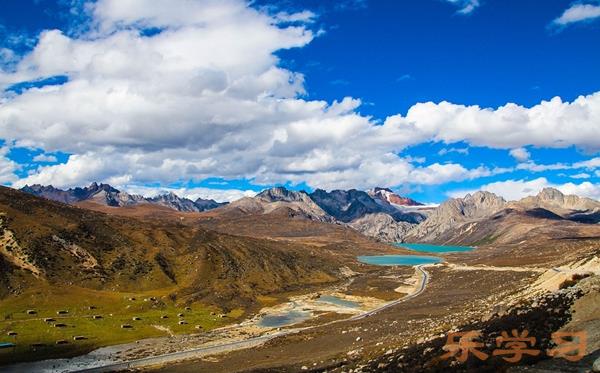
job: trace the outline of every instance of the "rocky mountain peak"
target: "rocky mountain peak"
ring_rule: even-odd
[[[564,217],[568,217],[575,212],[583,212],[598,215],[600,214],[600,202],[589,198],[581,197],[574,195],[566,195],[554,188],[543,188],[536,196],[526,197],[518,201],[512,203],[513,206],[524,209],[543,208]],[[591,220],[597,220],[597,217]]]
[[[422,206],[423,204],[414,200],[410,198],[401,196],[397,194],[388,188],[379,187],[375,187],[367,192],[372,198],[379,202],[384,203],[401,206]]]
[[[551,187],[547,187],[543,189],[542,189],[537,196],[540,200],[547,201],[554,201],[561,202],[563,201],[565,196],[563,193],[556,189]]]
[[[263,191],[259,193],[256,197],[261,200],[265,202],[275,202],[279,201],[286,202],[295,202],[306,201],[309,199],[307,194],[302,191],[298,192],[289,190],[284,187],[275,187]]]
[[[505,199],[491,192],[485,191],[478,191],[472,194],[468,194],[464,197],[463,202],[468,203],[472,203],[477,204],[483,206],[488,206],[492,207],[493,206],[503,205],[507,202]]]

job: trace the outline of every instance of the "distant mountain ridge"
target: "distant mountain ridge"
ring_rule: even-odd
[[[389,215],[395,221],[403,221],[413,223],[418,223],[424,219],[424,215],[414,212],[406,212],[401,209],[399,205],[394,205],[390,203],[385,199],[379,199],[382,193],[372,195],[368,192],[353,189],[347,190],[333,190],[329,192],[321,189],[316,189],[313,193],[309,194],[310,198],[325,211],[337,220],[345,223],[349,223],[370,214],[376,214],[381,213]],[[394,195],[399,199],[403,198],[396,195],[388,189],[380,188],[375,188],[380,192],[387,191],[387,195]]]
[[[290,217],[317,221],[326,222],[334,222],[336,220],[315,203],[307,193],[303,191],[293,191],[289,190],[284,187],[274,187],[263,191],[253,197],[245,197],[233,202],[219,210],[222,214],[239,215],[281,214]]]
[[[284,187],[276,187],[264,190],[253,197],[245,197],[228,204],[219,203],[212,200],[199,199],[195,201],[168,193],[149,198],[122,192],[107,184],[93,183],[87,187],[63,190],[49,186],[33,185],[22,188],[26,193],[69,204],[75,204],[89,202],[105,206],[120,207],[143,205],[160,206],[183,212],[200,212],[215,209],[214,213],[227,219],[251,215],[266,215],[346,225],[367,236],[389,242],[419,242],[476,244],[504,234],[504,239],[508,241],[512,234],[498,232],[510,225],[515,233],[514,224],[525,221],[535,227],[550,221],[559,223],[564,220],[579,223],[600,223],[600,202],[587,198],[564,194],[553,188],[545,188],[537,195],[510,202],[488,191],[479,191],[461,198],[451,198],[435,208],[396,194],[391,189],[378,187],[365,192],[356,189],[327,191],[318,189],[311,193],[289,190]]]
[[[116,207],[132,206],[142,204],[149,204],[167,207],[177,211],[190,212],[200,212],[216,208],[225,204],[209,199],[205,199],[199,198],[195,201],[185,198],[180,197],[171,192],[148,198],[138,195],[134,195],[123,192],[107,184],[93,182],[90,186],[72,188],[64,190],[50,186],[44,186],[37,184],[21,188],[21,191],[51,200],[68,204],[75,204],[79,202],[88,201],[107,206]]]
[[[472,194],[468,194],[463,198],[452,198],[443,203],[430,214],[429,218],[406,233],[403,239],[407,242],[422,242],[464,244],[474,244],[496,242],[514,242],[522,240],[531,232],[537,229],[543,230],[554,224],[566,224],[581,223],[596,224],[600,222],[600,202],[592,199],[573,195],[565,195],[555,188],[545,188],[535,196],[526,197],[518,201],[507,202],[501,197],[489,192],[481,191]]]

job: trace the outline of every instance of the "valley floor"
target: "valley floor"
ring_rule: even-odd
[[[555,247],[548,247],[544,264],[539,259],[539,251],[532,255],[523,254],[514,256],[503,266],[484,265],[484,262],[497,263],[501,261],[487,249],[471,253],[447,255],[451,265],[434,266],[426,270],[432,275],[427,288],[418,296],[365,318],[356,318],[334,324],[330,324],[271,339],[259,347],[153,368],[159,372],[234,372],[265,371],[289,372],[302,371],[393,371],[430,371],[422,366],[425,360],[412,362],[413,366],[400,366],[404,349],[425,344],[432,340],[445,340],[449,330],[457,330],[474,325],[499,324],[507,329],[527,325],[539,333],[549,334],[569,320],[570,308],[578,308],[579,323],[572,327],[586,329],[590,335],[588,353],[594,354],[600,347],[600,303],[593,303],[600,298],[600,289],[596,284],[582,299],[562,304],[566,312],[558,315],[554,324],[536,325],[539,315],[530,320],[526,318],[529,313],[536,312],[535,304],[517,312],[520,318],[508,315],[510,309],[547,290],[555,290],[563,281],[577,270],[564,264],[597,257],[600,246],[596,240],[585,243],[577,243],[578,250],[562,257],[554,256]],[[445,354],[440,345],[436,347],[425,347],[419,351],[420,356]],[[597,259],[582,270],[596,275],[591,278],[598,282],[600,267]],[[555,314],[544,317],[551,323]],[[397,365],[390,365],[389,360],[395,361]],[[539,334],[540,339],[549,337]],[[449,371],[448,367],[439,371]],[[554,371],[564,371],[564,367]],[[575,316],[572,323],[578,320]]]
[[[66,361],[54,361],[5,367],[11,373],[26,370],[51,371],[61,366],[64,371],[90,368],[99,364],[109,366],[95,371],[120,370],[132,368],[162,372],[183,372],[316,371],[347,371],[352,368],[367,371],[386,370],[387,359],[396,359],[404,350],[445,338],[448,331],[483,323],[505,315],[510,307],[546,290],[554,290],[576,272],[578,263],[598,255],[599,243],[595,240],[583,240],[575,242],[558,242],[557,246],[542,245],[533,250],[515,246],[499,248],[483,247],[471,252],[445,254],[446,263],[422,268],[361,266],[365,271],[361,274],[355,273],[347,282],[325,288],[318,292],[288,294],[294,305],[314,316],[304,322],[281,328],[266,328],[259,325],[260,316],[280,313],[286,306],[275,299],[267,300],[258,316],[243,322],[204,332],[138,340],[132,343],[100,349],[86,356]],[[360,309],[350,310],[332,305],[311,309],[319,295],[338,295],[348,301],[362,301]],[[422,354],[444,354],[439,346],[430,348]],[[585,325],[592,330],[600,331],[600,324],[592,322]],[[600,338],[595,338],[589,346],[594,349],[600,348]],[[206,309],[204,318],[217,322],[217,318]],[[597,259],[589,269],[599,271]],[[576,245],[577,250],[565,251],[568,245]],[[369,368],[370,361],[378,363]],[[122,361],[135,363],[121,365]]]

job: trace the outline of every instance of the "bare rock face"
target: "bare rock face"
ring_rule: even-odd
[[[406,233],[415,226],[415,224],[402,221],[395,221],[390,215],[382,213],[376,213],[374,214],[368,214],[352,221],[348,225],[362,234],[386,242],[398,242],[402,241]]]
[[[330,192],[317,188],[317,190],[310,194],[311,199],[330,215],[336,219],[343,222],[349,222],[370,213],[387,212],[392,214],[395,210],[391,206],[387,207],[378,203],[365,192],[354,189],[348,190],[334,190]]]
[[[600,202],[594,200],[589,198],[581,197],[574,195],[565,195],[557,189],[551,188],[544,188],[538,195],[524,198],[519,201],[511,203],[511,207],[527,210],[532,210],[537,208],[541,208],[552,212],[566,219],[591,223],[596,223],[600,221]]]
[[[431,213],[427,220],[426,220],[407,233],[406,239],[413,241],[433,241],[447,232],[456,228],[468,222],[473,221],[490,216],[506,207],[507,203],[503,198],[489,192],[479,191],[472,195],[468,194],[463,198],[453,198],[443,203]]]
[[[195,201],[185,198],[180,197],[171,192],[170,193],[162,194],[152,198],[147,199],[148,202],[154,204],[164,206],[178,211],[189,212],[199,212],[215,208],[221,205],[213,200],[209,200],[199,199]]]
[[[333,222],[336,220],[315,203],[307,193],[303,191],[291,191],[284,187],[277,187],[265,190],[254,197],[245,197],[230,204],[225,208],[231,211],[237,211],[246,214],[268,214],[277,212],[286,213],[297,218],[326,222]]]
[[[375,194],[354,189],[346,190],[335,190],[328,192],[319,188],[310,194],[310,198],[326,212],[339,221],[348,223],[369,214],[383,213],[389,215],[396,221],[406,221],[412,223],[416,223],[422,221],[426,216],[416,211],[404,211],[400,205],[391,204],[387,199],[388,197],[394,200],[391,195],[401,198],[388,189],[376,188],[377,192]]]

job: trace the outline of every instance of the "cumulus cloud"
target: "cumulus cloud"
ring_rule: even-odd
[[[518,161],[520,162],[524,162],[528,160],[530,158],[531,154],[524,148],[516,148],[510,150],[509,154]]]
[[[0,148],[0,184],[9,184],[19,179],[15,173],[19,167],[15,162],[7,158],[6,156],[9,150],[10,149],[5,146]]]
[[[438,103],[429,102],[416,104],[409,109],[406,116],[396,115],[387,118],[384,124],[397,131],[402,131],[416,142],[431,141],[441,141],[447,143],[465,141],[472,145],[509,149],[532,145],[540,147],[563,148],[575,145],[595,151],[600,150],[600,92],[585,96],[580,96],[572,102],[563,102],[558,96],[529,108],[512,103],[507,104],[496,109],[480,107],[476,105],[468,106],[454,104],[445,101]]]
[[[67,76],[65,84],[26,88],[21,94],[11,93],[0,97],[0,137],[18,146],[39,148],[48,153],[59,151],[72,154],[66,163],[39,167],[34,173],[14,184],[36,183],[67,187],[101,180],[121,185],[170,184],[214,177],[245,178],[262,185],[290,182],[325,188],[369,188],[377,185],[434,184],[495,175],[510,170],[479,167],[470,170],[456,163],[421,165],[401,153],[408,146],[429,141],[450,143],[463,141],[471,145],[510,149],[528,146],[564,147],[573,146],[600,150],[600,93],[580,97],[569,103],[556,98],[528,108],[511,103],[496,109],[458,105],[447,102],[415,104],[405,115],[389,116],[383,123],[359,113],[360,100],[348,97],[332,102],[306,99],[303,75],[280,66],[276,51],[306,46],[316,36],[311,28],[315,15],[306,12],[270,14],[241,0],[102,0],[89,4],[91,18],[86,33],[74,37],[59,30],[44,30],[32,51],[18,60],[11,70],[0,70],[0,89],[24,81],[38,81],[56,75]]]
[[[589,21],[596,19],[600,17],[600,4],[596,3],[591,4],[579,3],[575,3],[565,10],[562,15],[554,20],[553,24],[561,26],[565,26],[571,24],[580,22]]]
[[[571,194],[590,198],[600,200],[600,184],[595,184],[587,181],[580,184],[571,183],[559,184],[550,183],[546,178],[542,177],[532,180],[509,180],[491,183],[482,186],[481,190],[488,191],[503,197],[507,200],[511,201],[538,194],[543,188],[550,187],[556,188],[565,194]],[[447,193],[451,197],[462,197],[469,193],[473,193],[477,190],[458,190]]]

